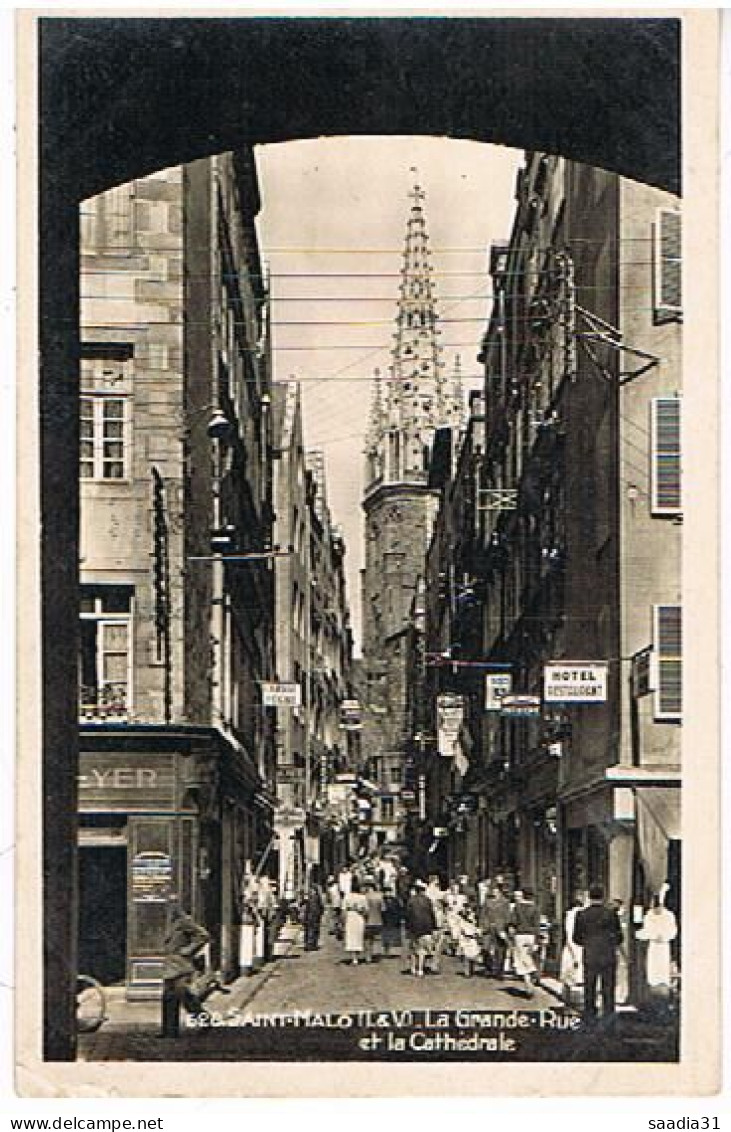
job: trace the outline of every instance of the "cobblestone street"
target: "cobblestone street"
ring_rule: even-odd
[[[538,987],[530,1000],[517,980],[491,980],[480,973],[465,978],[458,958],[443,956],[441,973],[417,979],[405,973],[400,955],[382,957],[372,964],[346,965],[340,943],[324,932],[319,951],[304,952],[300,930],[289,928],[278,946],[278,957],[262,971],[234,982],[228,995],[215,994],[208,1000],[202,1026],[182,1026],[179,1039],[161,1038],[158,1003],[132,1003],[111,996],[108,1022],[95,1034],[79,1037],[79,1057],[88,1061],[141,1060],[157,1061],[316,1060],[347,1060],[391,1056],[395,1061],[437,1057],[453,1060],[511,1057],[523,1060],[624,1060],[639,1055],[652,1060],[672,1055],[673,1035],[644,1030],[626,1016],[610,1033],[585,1034],[547,986]],[[440,1018],[450,1011],[449,1034],[476,1044],[456,1048],[440,1031]],[[380,1039],[373,1048],[360,1044],[375,1033]],[[295,1021],[276,1025],[276,1016],[294,1016]],[[522,1018],[525,1027],[515,1038],[515,1026]],[[423,1036],[410,1039],[415,1028]]]
[[[345,963],[342,946],[324,931],[319,952],[305,952],[299,942],[273,971],[269,979],[248,1005],[247,1009],[267,1013],[309,1009],[325,1012],[381,1010],[474,1008],[478,1009],[501,1010],[528,1007],[535,1009],[557,1005],[555,998],[538,987],[530,1001],[516,980],[501,982],[483,977],[481,970],[471,978],[464,977],[461,960],[447,955],[442,957],[440,974],[429,974],[421,980],[404,973],[406,966],[400,955],[377,958],[373,964],[360,963],[356,968]]]

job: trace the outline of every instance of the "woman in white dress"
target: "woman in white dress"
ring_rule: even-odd
[[[425,894],[432,904],[436,925],[435,930],[432,934],[432,949],[430,957],[432,973],[439,973],[441,964],[441,958],[444,941],[446,923],[445,919],[444,902],[446,893],[442,890],[439,875],[433,874],[428,877],[428,883]]]
[[[343,899],[341,909],[344,921],[344,947],[352,965],[357,965],[359,958],[364,953],[365,928],[368,911],[368,903],[366,898],[360,891],[360,885],[358,879],[354,877],[350,891]]]
[[[460,890],[459,882],[452,881],[443,901],[445,923],[448,936],[448,943],[449,949],[453,955],[458,951],[461,928],[461,921],[462,913],[467,903],[467,896]]]
[[[572,991],[575,995],[577,988],[583,985],[584,978],[583,971],[583,948],[578,944],[574,942],[573,934],[576,917],[579,911],[586,906],[587,901],[584,893],[576,893],[571,906],[566,913],[564,921],[564,945],[562,951],[560,963],[560,978],[562,986],[562,997],[568,1006],[571,1002]]]
[[[475,966],[481,955],[480,934],[475,915],[469,907],[465,907],[462,912],[457,914],[458,926],[458,948],[464,963],[463,973],[467,978],[472,976]]]
[[[647,942],[646,968],[647,985],[652,996],[669,998],[672,981],[671,942],[677,937],[677,921],[673,912],[664,906],[660,896],[656,894],[653,898],[651,907],[645,914],[641,930],[637,934],[637,938]]]

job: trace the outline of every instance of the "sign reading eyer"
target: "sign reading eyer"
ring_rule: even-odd
[[[175,782],[174,754],[158,752],[140,753],[134,752],[81,752],[79,760],[79,808],[83,811],[153,811],[174,807]]]

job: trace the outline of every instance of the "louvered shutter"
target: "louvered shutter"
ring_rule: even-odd
[[[681,248],[682,236],[681,215],[679,211],[661,208],[657,213],[654,231],[654,294],[655,315],[658,320],[678,318],[682,309],[682,271]]]
[[[653,399],[651,403],[651,509],[654,514],[679,514],[682,510],[681,487],[681,402],[679,397],[662,397]]]
[[[678,605],[656,605],[654,609],[654,646],[656,671],[655,718],[659,720],[679,720],[682,715],[682,607]]]

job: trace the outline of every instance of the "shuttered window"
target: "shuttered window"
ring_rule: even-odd
[[[653,610],[653,619],[654,653],[656,668],[654,717],[659,720],[679,720],[682,715],[682,607],[678,605],[656,605]]]
[[[651,403],[651,509],[654,514],[679,514],[682,510],[681,487],[681,402],[679,397],[662,397],[653,399]]]
[[[665,321],[678,318],[682,310],[682,275],[681,242],[682,238],[681,215],[679,211],[668,209],[658,209],[654,229],[654,299],[655,317],[657,321]]]

